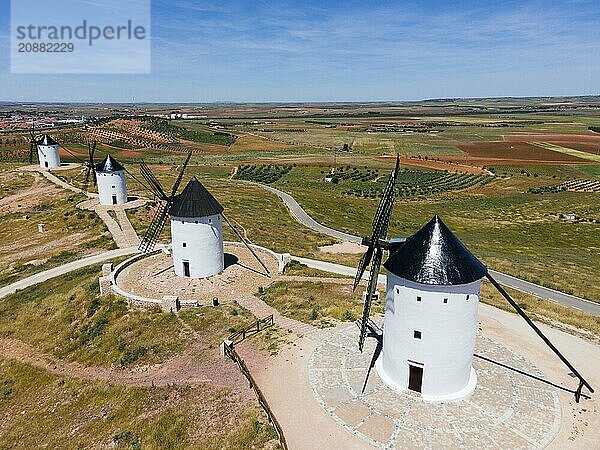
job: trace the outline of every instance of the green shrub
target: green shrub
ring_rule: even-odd
[[[347,310],[343,312],[343,320],[348,321],[354,321],[355,319],[354,315],[351,311]]]

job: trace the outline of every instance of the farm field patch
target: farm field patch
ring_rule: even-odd
[[[600,143],[600,134],[591,132],[585,133],[579,133],[575,132],[571,133],[557,133],[550,130],[544,132],[528,130],[522,132],[502,135],[506,141],[517,142],[545,141],[548,142],[569,142],[592,143],[596,142]]]
[[[596,142],[584,142],[568,141],[564,141],[546,140],[546,142],[569,148],[583,152],[592,153],[590,154],[596,155],[600,154],[600,142],[594,143]]]
[[[573,149],[555,144],[546,142],[533,142],[536,146],[540,147],[565,154],[573,156],[581,159],[593,161],[600,164],[600,155],[594,154]]]
[[[481,164],[497,164],[503,161],[510,163],[521,162],[556,163],[564,163],[568,162],[579,163],[583,163],[584,160],[576,156],[555,151],[524,142],[488,142],[482,143],[458,145],[460,149],[469,154],[469,157]]]

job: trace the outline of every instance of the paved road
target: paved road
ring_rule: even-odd
[[[15,292],[19,289],[23,289],[45,281],[52,278],[66,274],[72,271],[80,269],[88,266],[105,262],[120,257],[138,253],[137,247],[131,247],[129,248],[117,249],[91,256],[75,261],[35,274],[27,278],[18,281],[9,285],[0,288],[0,299]]]
[[[306,258],[291,255],[291,259],[312,268],[335,274],[344,275],[354,278],[356,275],[357,270],[356,268],[328,262]],[[385,286],[386,284],[386,276],[379,273],[378,280],[378,284]],[[368,280],[369,273],[366,271],[361,280]]]
[[[600,317],[600,304],[537,285],[511,276],[490,270],[490,272],[497,282],[504,286],[534,295],[567,306],[584,311]],[[292,254],[291,259],[299,262],[311,268],[342,275],[346,275],[352,277],[356,277],[356,268],[312,259],[294,256]],[[379,274],[378,283],[385,286],[386,280],[385,275]],[[363,280],[368,279],[368,271],[363,276]],[[530,290],[532,285],[536,290]]]
[[[489,270],[490,274],[500,284],[506,287],[512,288],[556,303],[592,314],[596,316],[600,316],[600,304],[575,296],[563,293],[559,291],[532,283],[512,276],[491,270]]]
[[[508,275],[489,269],[489,273],[502,285],[511,288],[569,307],[587,312],[596,316],[600,316],[600,304],[582,298],[567,294],[542,286]],[[292,196],[275,188],[258,183],[250,182],[279,196],[286,205],[293,217],[300,223],[316,231],[338,239],[357,243],[361,243],[361,238],[326,227],[320,224],[307,214]],[[355,276],[348,272],[337,272],[330,270],[330,272]],[[337,266],[336,270],[345,270],[350,268],[341,269],[339,265],[332,265]]]
[[[309,216],[291,195],[269,186],[254,182],[247,181],[246,183],[253,184],[271,192],[280,197],[287,207],[293,218],[303,225],[316,231],[330,236],[343,241],[348,241],[361,244],[362,240],[360,237],[341,232],[322,225]]]

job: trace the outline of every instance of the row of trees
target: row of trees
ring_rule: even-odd
[[[269,184],[278,180],[290,171],[293,167],[289,165],[284,166],[262,165],[259,166],[255,165],[243,165],[239,167],[234,179],[253,181]]]
[[[145,126],[147,129],[171,135],[176,138],[195,142],[221,145],[228,146],[232,145],[238,137],[231,134],[222,132],[216,132],[201,130],[193,130],[177,126],[170,123],[169,121],[160,119],[155,119]]]
[[[408,171],[399,173],[396,188],[396,195],[400,197],[421,197],[443,192],[460,190],[485,185],[495,178],[487,175],[459,174],[439,173],[429,172]],[[344,190],[341,194],[365,198],[378,198],[381,194],[383,190],[383,185],[378,183],[377,187],[370,187],[358,186],[354,188]],[[381,181],[383,182],[387,181],[387,178]]]

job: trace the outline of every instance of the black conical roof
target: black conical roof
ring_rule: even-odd
[[[95,165],[95,170],[98,172],[110,172],[123,171],[124,167],[115,159],[111,155],[107,155],[101,162]]]
[[[224,209],[219,203],[201,183],[196,177],[190,180],[182,192],[174,197],[172,205],[169,212],[170,216],[193,218],[210,216],[222,213]]]
[[[38,145],[42,145],[46,146],[53,145],[58,145],[58,144],[51,136],[47,134],[43,134],[39,140],[37,142]]]
[[[388,271],[402,278],[422,284],[437,285],[457,285],[470,283],[479,279],[486,275],[487,269],[462,243],[443,222],[437,215],[415,234],[407,239],[403,246],[391,255],[384,265]]]

